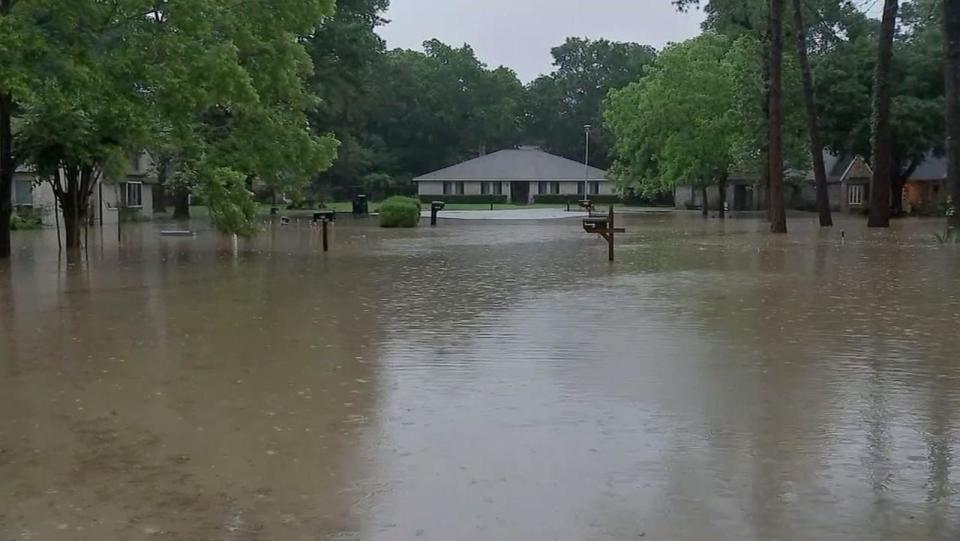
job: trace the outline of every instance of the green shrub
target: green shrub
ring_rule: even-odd
[[[567,203],[576,204],[585,197],[581,194],[539,194],[534,196],[533,201],[537,204],[565,204]],[[596,204],[617,204],[622,202],[621,197],[617,195],[590,195],[589,200]]]
[[[395,196],[387,199],[382,203],[379,210],[380,216],[380,226],[387,228],[409,228],[416,227],[419,221],[421,212],[421,206],[419,201],[413,198],[400,196]]]
[[[11,230],[34,230],[41,229],[43,225],[43,210],[39,208],[27,207],[17,207],[11,217],[10,222]]]
[[[434,201],[442,201],[448,204],[508,204],[508,195],[420,195],[419,198],[422,203],[430,203]]]

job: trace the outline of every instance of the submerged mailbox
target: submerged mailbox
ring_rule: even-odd
[[[625,228],[619,228],[615,227],[615,218],[613,206],[610,206],[607,216],[588,217],[583,219],[583,228],[587,233],[598,234],[608,242],[608,255],[609,261],[614,261],[615,234],[625,232]]]
[[[431,204],[431,226],[437,226],[437,220],[438,212],[445,208],[445,202],[441,201],[433,201]]]

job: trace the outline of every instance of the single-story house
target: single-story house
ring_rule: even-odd
[[[757,179],[753,179],[740,175],[736,175],[727,180],[725,198],[729,210],[738,211],[751,211],[764,209],[766,196],[766,188]],[[703,190],[692,185],[683,185],[675,187],[674,196],[675,207],[679,209],[689,209],[702,208],[703,202]],[[718,209],[720,196],[719,185],[708,186],[706,193],[709,210]]]
[[[118,221],[120,207],[126,212],[133,212],[149,218],[153,216],[153,191],[158,181],[153,161],[148,153],[144,152],[130,158],[127,172],[121,180],[101,179],[94,188],[88,213],[91,223],[114,223]],[[12,201],[14,208],[31,208],[40,210],[45,224],[52,225],[56,220],[52,212],[55,207],[55,199],[52,186],[49,181],[38,179],[36,172],[29,165],[16,169]]]
[[[903,209],[909,213],[924,213],[934,211],[938,207],[946,202],[950,194],[950,190],[947,184],[947,165],[945,157],[938,157],[931,154],[917,168],[905,184],[903,192]]]
[[[839,211],[851,211],[865,207],[868,203],[869,186],[873,171],[860,155],[834,155],[824,151],[824,156],[831,209]],[[763,210],[766,208],[766,188],[758,178],[742,175],[734,175],[727,181],[726,198],[729,210],[736,211]],[[800,184],[786,182],[784,193],[787,206],[791,208],[814,208],[816,204],[816,194],[813,170],[787,176],[801,177]],[[690,185],[682,185],[675,189],[675,208],[702,208],[702,190]],[[707,189],[708,207],[715,210],[719,202],[719,188],[715,184]]]
[[[584,195],[584,189],[590,195],[615,195],[614,184],[607,179],[605,171],[571,160],[544,152],[537,147],[523,146],[515,149],[506,149],[463,162],[413,179],[417,183],[419,196],[446,196],[485,195],[506,196],[509,202],[524,204],[535,202],[540,195]]]

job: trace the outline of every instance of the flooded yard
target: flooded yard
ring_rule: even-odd
[[[790,236],[771,237],[760,219],[704,220],[693,214],[625,215],[615,264],[608,264],[604,241],[584,234],[578,220],[532,222],[443,220],[436,229],[380,230],[372,220],[339,219],[327,254],[321,253],[319,232],[307,226],[274,227],[232,254],[230,244],[200,223],[197,238],[160,238],[161,224],[128,226],[120,249],[113,230],[91,232],[87,262],[58,261],[54,232],[17,233],[14,260],[0,264],[0,540],[25,540],[710,540],[957,539],[960,535],[960,248],[935,243],[941,221],[901,220],[890,231],[867,231],[864,219],[843,218],[831,232],[819,232],[812,215],[792,220]]]

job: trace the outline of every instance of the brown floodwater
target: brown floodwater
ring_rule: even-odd
[[[14,260],[0,264],[0,540],[712,540],[957,539],[960,534],[960,247],[936,244],[940,220],[901,220],[888,231],[869,231],[861,218],[841,218],[833,231],[819,232],[811,215],[791,220],[791,235],[771,238],[760,219],[704,220],[690,213],[626,215],[616,263],[608,265],[604,242],[583,233],[577,220],[526,223],[442,221],[438,229],[380,230],[372,221],[343,218],[334,227],[331,253],[322,254],[317,231],[307,226],[274,227],[232,253],[230,244],[201,224],[197,238],[160,238],[161,223],[129,226],[119,249],[113,231],[92,232],[86,260],[72,265],[58,258],[53,232],[16,233]]]

